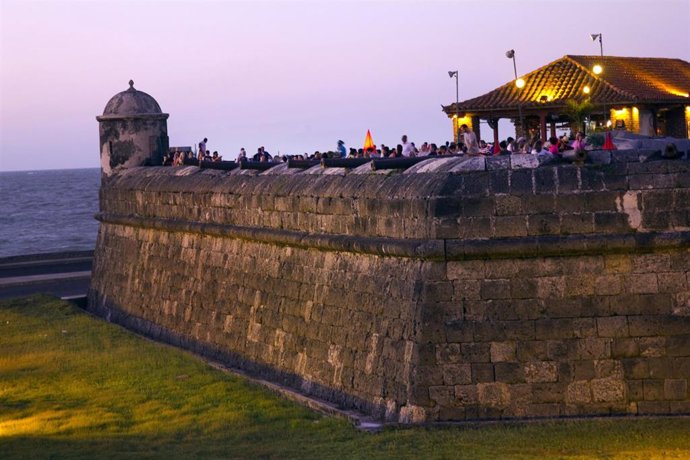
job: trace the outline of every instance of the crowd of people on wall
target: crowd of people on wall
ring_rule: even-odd
[[[520,137],[516,139],[509,137],[499,143],[498,148],[482,140],[477,141],[477,135],[464,124],[458,132],[458,142],[446,142],[441,144],[424,142],[418,147],[415,143],[409,140],[407,135],[403,135],[399,144],[394,147],[383,144],[366,148],[347,148],[342,140],[338,140],[335,150],[330,151],[287,155],[272,155],[262,146],[252,155],[247,154],[245,148],[241,148],[236,158],[236,162],[285,162],[289,159],[300,160],[320,160],[326,158],[406,158],[428,156],[465,156],[527,154],[532,154],[541,156],[560,155],[567,150],[584,151],[586,146],[584,135],[580,132],[576,133],[572,141],[568,135],[560,137],[551,137],[547,140],[543,140],[538,137],[532,138]],[[204,161],[218,162],[223,161],[217,150],[212,153],[207,148],[208,139],[204,138],[198,145],[198,151],[195,155],[190,149],[186,151],[172,151],[164,158],[164,165],[176,166],[194,164]]]

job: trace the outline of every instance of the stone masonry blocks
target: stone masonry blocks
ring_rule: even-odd
[[[342,405],[402,423],[437,421],[628,413],[651,414],[690,414],[690,255],[688,229],[690,174],[684,164],[634,161],[594,167],[569,165],[454,173],[253,176],[218,172],[210,175],[190,167],[183,176],[178,168],[138,168],[105,178],[101,191],[101,222],[89,298],[89,309],[157,339],[173,343]]]

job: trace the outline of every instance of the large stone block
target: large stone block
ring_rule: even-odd
[[[597,318],[597,333],[599,337],[627,337],[629,334],[627,324],[627,317],[623,316],[614,316],[610,317]]]
[[[504,383],[497,382],[495,383],[481,383],[477,384],[478,395],[479,403],[490,408],[505,409],[510,403],[510,393],[508,385]]]
[[[566,396],[565,401],[569,404],[588,404],[592,402],[592,391],[590,382],[586,380],[581,381],[575,381],[568,385],[566,392]]]
[[[443,365],[443,379],[444,385],[459,385],[470,384],[472,381],[472,376],[471,365],[467,363],[461,364],[449,364]]]
[[[516,169],[536,169],[539,165],[539,161],[536,155],[528,154],[512,154],[511,157],[511,168],[515,170]]]
[[[550,382],[556,382],[558,377],[557,370],[557,366],[555,362],[542,361],[544,362],[533,361],[525,364],[523,370],[524,368],[525,381],[529,383]]]
[[[496,381],[510,384],[521,383],[525,383],[524,370],[522,363],[508,362],[499,362],[494,364],[495,379]]]
[[[500,362],[515,361],[516,357],[516,346],[515,342],[492,342],[490,345],[491,362],[495,363]]]
[[[688,383],[687,379],[668,379],[664,381],[664,398],[667,400],[677,400],[681,401],[687,399],[688,393],[687,391]]]
[[[595,402],[615,402],[624,401],[625,397],[625,381],[621,379],[610,377],[611,378],[593,379],[591,382],[592,395]]]

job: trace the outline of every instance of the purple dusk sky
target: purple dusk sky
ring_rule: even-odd
[[[443,142],[452,137],[451,124],[440,107],[455,100],[455,81],[448,77],[447,70],[460,70],[460,100],[478,96],[514,78],[512,64],[505,56],[506,49],[515,49],[519,74],[524,74],[568,54],[599,54],[598,44],[591,41],[588,34],[603,32],[605,55],[690,58],[690,0],[516,1],[342,1],[338,2],[250,1],[62,1],[0,0],[0,170],[54,169],[98,166],[99,154],[97,116],[113,94],[126,89],[129,78],[134,79],[136,88],[152,95],[169,115],[168,125],[171,146],[193,145],[206,136],[210,150],[217,150],[227,159],[234,159],[241,146],[252,154],[262,144],[272,153],[291,154],[334,149],[337,139],[343,139],[347,146],[360,147],[369,128],[376,143],[396,144],[405,132],[414,142]],[[511,125],[501,124],[501,139],[513,134]],[[483,126],[483,137],[492,136]]]

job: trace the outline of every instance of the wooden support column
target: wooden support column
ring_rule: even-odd
[[[552,137],[556,137],[556,122],[554,121],[553,120],[550,124],[550,136]]]
[[[480,125],[480,120],[479,116],[473,116],[471,117],[472,125],[472,129],[476,135],[478,142],[481,138]]]
[[[498,130],[499,118],[488,118],[487,121],[489,126],[493,131],[494,144],[493,145],[493,152],[491,153],[497,154],[495,153],[500,152],[500,148],[498,147],[499,143],[499,134]]]
[[[546,115],[545,113],[541,113],[539,114],[540,124],[540,134],[542,142],[546,139]]]

